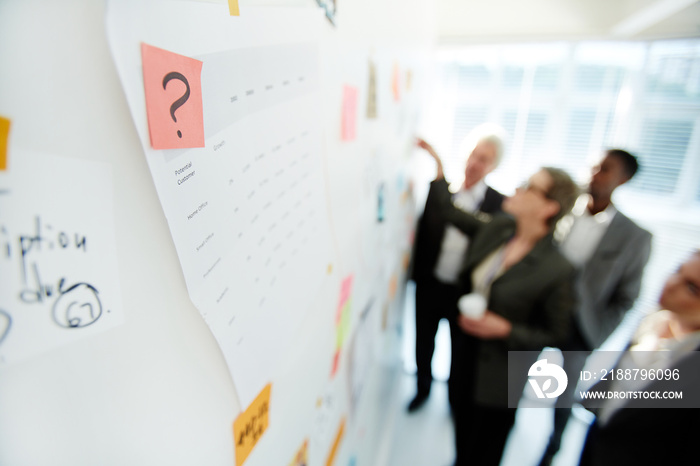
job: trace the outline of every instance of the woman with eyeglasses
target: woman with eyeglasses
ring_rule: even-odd
[[[457,391],[453,405],[457,458],[456,465],[498,465],[510,430],[515,420],[515,407],[527,380],[527,369],[511,379],[509,408],[508,351],[539,351],[548,346],[555,346],[567,337],[573,308],[573,289],[574,269],[560,253],[553,242],[552,234],[555,223],[570,210],[578,195],[578,187],[564,171],[554,168],[544,168],[532,175],[527,183],[504,201],[502,207],[505,214],[486,218],[467,213],[453,205],[440,158],[430,144],[419,138],[416,145],[428,152],[437,164],[437,177],[431,184],[425,210],[434,212],[464,232],[471,239],[460,276],[460,285],[463,290],[454,319],[463,332],[452,342],[451,382]]]

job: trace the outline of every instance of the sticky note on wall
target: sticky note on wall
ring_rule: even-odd
[[[346,338],[350,328],[351,306],[351,299],[350,297],[354,275],[351,274],[346,276],[341,284],[341,288],[338,305],[336,312],[336,348],[331,369],[331,378],[336,375],[339,365],[341,352]]]
[[[236,466],[242,465],[247,458],[266,430],[269,424],[269,412],[271,388],[271,384],[268,384],[260,393],[245,411],[238,416],[233,425],[235,449]]]
[[[336,437],[330,451],[326,462],[326,466],[331,466],[334,464],[337,453],[344,434],[345,424],[345,418],[342,418],[340,424]]]
[[[144,85],[147,115],[151,146],[155,149],[170,149],[204,147],[205,143],[204,133],[201,82],[202,61],[180,55],[142,43],[141,48]]]
[[[0,116],[0,171],[3,171],[7,169],[8,151],[8,144],[10,125],[10,120],[6,118]]]
[[[394,63],[391,83],[394,100],[398,102],[400,99],[400,71],[398,63]]]
[[[297,452],[292,460],[289,464],[289,466],[307,466],[309,461],[308,456],[308,450],[309,440],[305,438],[304,442]]]
[[[229,9],[231,17],[232,16],[239,16],[240,14],[239,9],[238,0],[228,0]]]
[[[390,278],[388,286],[388,295],[390,300],[393,300],[396,296],[398,288],[398,277],[396,272],[394,272]]]
[[[350,141],[356,138],[357,103],[358,95],[358,89],[354,87],[345,85],[343,88],[342,115],[341,120],[341,140],[346,141]]]
[[[373,119],[377,118],[377,96],[376,73],[376,67],[373,62],[370,61],[368,66],[369,70],[368,96],[367,103],[367,115],[366,115],[368,119]]]
[[[354,278],[354,274],[350,274],[344,278],[341,284],[341,288],[339,296],[338,306],[336,312],[336,324],[341,321],[342,313],[346,303],[350,297],[350,295]]]

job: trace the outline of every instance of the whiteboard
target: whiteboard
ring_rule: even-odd
[[[99,236],[98,265],[74,263],[75,268],[93,269],[89,283],[99,289],[105,320],[107,307],[116,318],[102,328],[86,326],[92,333],[44,348],[0,366],[0,464],[235,464],[233,422],[247,409],[222,348],[192,297],[170,220],[144,147],[141,131],[111,53],[106,23],[110,13],[103,3],[80,0],[58,3],[37,1],[0,4],[0,115],[11,120],[7,167],[1,178],[40,184],[39,200],[18,202],[28,219],[0,239],[15,244],[19,235],[32,233],[32,219],[71,193],[58,191],[21,166],[35,153],[58,166],[51,174],[72,186],[95,205],[71,221],[70,212],[56,211],[60,232],[84,234],[89,249]],[[306,443],[309,464],[375,464],[383,426],[375,410],[391,381],[391,368],[397,367],[398,316],[414,214],[408,170],[412,134],[420,119],[422,74],[432,39],[432,26],[418,1],[342,4],[333,26],[312,2],[292,2],[273,8],[287,15],[316,14],[318,79],[316,113],[320,117],[315,175],[321,177],[327,245],[319,262],[324,267],[304,305],[294,308],[295,330],[265,377],[272,385],[268,426],[244,464],[289,464]],[[185,34],[179,43],[166,45],[181,54],[196,57],[242,49],[225,41],[217,49],[195,50]],[[367,117],[371,67],[375,67],[376,117]],[[227,12],[226,3],[163,2],[174,9],[190,5]],[[128,18],[134,30],[156,35],[157,28],[149,27],[146,14]],[[0,225],[14,225],[18,217],[0,209]],[[3,306],[18,295],[15,286],[2,291]],[[241,3],[241,20],[252,11],[254,4]],[[346,96],[355,105],[354,114],[343,106]],[[89,235],[81,223],[96,220]],[[352,283],[344,299],[342,283]],[[139,40],[159,46],[151,36]],[[354,115],[354,138],[348,129]],[[273,10],[268,27],[276,27]],[[288,46],[271,42],[256,46]],[[164,24],[169,11],[160,9]],[[40,311],[51,318],[51,308]]]

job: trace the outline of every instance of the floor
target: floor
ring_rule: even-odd
[[[386,466],[451,466],[454,461],[453,426],[448,404],[446,379],[449,373],[449,329],[446,322],[442,322],[436,338],[436,349],[433,359],[434,380],[429,399],[423,407],[411,414],[407,414],[406,407],[415,393],[415,371],[414,348],[415,330],[413,318],[413,291],[409,288],[407,292],[406,310],[403,324],[404,334],[402,351],[404,364],[396,379],[393,390],[392,403],[388,410],[389,417],[387,427],[390,434],[385,454],[379,464]],[[529,400],[523,399],[516,418],[516,424],[510,435],[500,466],[520,466],[537,465],[551,430],[553,413],[552,408],[528,408]],[[588,424],[591,420],[590,413],[581,408],[575,409],[564,435],[561,449],[552,466],[577,466],[581,447]]]

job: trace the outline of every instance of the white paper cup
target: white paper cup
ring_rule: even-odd
[[[485,297],[478,293],[470,293],[459,298],[458,303],[458,309],[463,316],[473,319],[480,319],[485,313],[487,306],[487,302]]]

